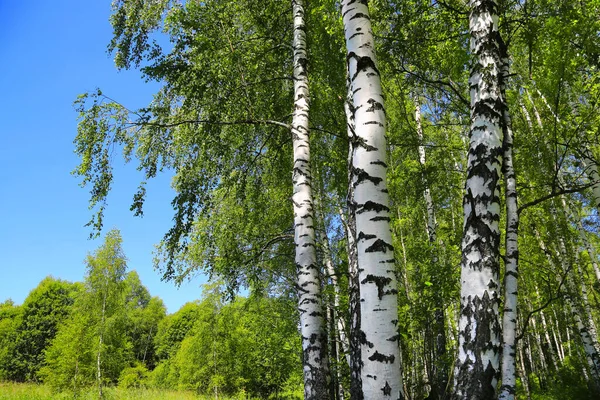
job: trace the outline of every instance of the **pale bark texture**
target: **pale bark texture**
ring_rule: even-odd
[[[455,372],[455,399],[496,399],[496,387],[499,376],[500,334],[499,313],[499,244],[500,240],[499,221],[500,216],[499,185],[502,151],[502,114],[504,106],[500,88],[501,61],[500,56],[500,36],[498,30],[498,6],[495,0],[473,0],[469,2],[472,63],[469,81],[471,102],[471,127],[464,201],[464,226],[462,244],[461,289],[458,354]]]
[[[349,74],[356,134],[352,169],[355,176],[353,180],[357,241],[359,278],[360,282],[362,377],[363,394],[365,399],[403,399],[400,358],[397,327],[398,317],[395,263],[390,227],[389,204],[386,180],[387,165],[386,160],[385,115],[379,71],[376,64],[373,38],[367,1],[346,0],[341,3],[346,42],[348,70]]]
[[[327,275],[334,290],[333,304],[330,308],[330,331],[332,353],[335,357],[336,364],[335,369],[335,373],[336,379],[334,383],[336,387],[334,388],[337,394],[337,399],[344,399],[344,390],[342,384],[342,376],[340,368],[341,361],[340,361],[342,354],[348,354],[349,350],[348,340],[346,336],[346,329],[344,319],[340,317],[339,313],[340,305],[340,286],[331,255],[329,240],[324,229],[320,236],[323,252],[323,256],[326,268]],[[324,217],[320,215],[321,220],[324,221]]]
[[[444,399],[448,380],[448,367],[446,363],[446,343],[444,306],[443,295],[438,289],[435,293],[435,306],[433,328],[434,333],[433,358],[431,367],[426,369],[431,372],[431,392],[429,397],[433,399]],[[422,175],[422,180],[424,187],[423,194],[426,206],[428,239],[433,248],[432,259],[431,261],[434,268],[440,269],[437,251],[437,223],[433,201],[426,171],[426,152],[424,144],[424,138],[421,114],[421,105],[418,98],[416,98],[415,113],[416,128],[418,143],[418,160],[421,167]],[[439,270],[439,273],[433,275],[434,283],[438,288],[440,283],[436,277],[442,273]]]
[[[354,151],[357,143],[355,129],[354,110],[350,77],[347,70],[347,96],[344,104],[347,126],[347,132],[349,144],[347,164],[348,170],[348,182],[347,201],[348,215],[346,219],[340,209],[340,216],[346,229],[348,262],[348,275],[349,319],[350,323],[349,338],[350,396],[350,400],[363,400],[361,369],[362,369],[360,323],[360,287],[358,269],[358,252],[356,240],[356,205],[354,201],[354,184],[357,178],[352,167]]]
[[[503,149],[503,169],[505,185],[506,210],[505,267],[504,290],[504,302],[502,326],[502,363],[501,367],[502,381],[499,398],[503,400],[514,400],[516,393],[516,347],[518,291],[518,259],[519,255],[518,242],[519,217],[517,199],[516,176],[513,164],[513,136],[511,119],[506,100],[506,86],[509,75],[509,59],[505,48],[502,52],[501,91],[504,100],[502,113],[504,138]]]
[[[321,295],[321,287],[316,256],[313,199],[311,184],[309,130],[309,92],[308,87],[306,38],[303,0],[292,0],[293,7],[294,91],[294,108],[291,132],[292,136],[294,164],[293,169],[293,194],[292,199],[294,211],[295,241],[296,252],[295,259],[298,275],[297,290],[303,353],[304,391],[305,399],[323,400],[328,397],[327,341]]]

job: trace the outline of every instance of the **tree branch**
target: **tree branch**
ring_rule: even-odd
[[[532,207],[545,201],[561,195],[580,192],[588,188],[589,188],[598,183],[599,182],[592,182],[583,186],[582,186],[569,189],[565,189],[557,191],[554,190],[554,187],[550,194],[543,196],[537,199],[522,205],[518,208],[517,213],[520,215],[522,211],[528,208]]]

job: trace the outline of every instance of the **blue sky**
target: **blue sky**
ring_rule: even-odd
[[[88,206],[88,189],[79,187],[79,179],[69,174],[78,163],[72,142],[76,134],[77,116],[72,104],[78,94],[100,87],[105,94],[132,108],[147,105],[158,86],[144,82],[137,71],[118,72],[105,49],[111,38],[110,16],[110,0],[90,1],[61,0],[28,2],[0,1],[0,14],[3,20],[0,26],[0,85],[2,92],[0,99],[0,232],[0,301],[10,298],[20,304],[30,291],[47,275],[72,281],[83,280],[85,256],[101,244],[102,239],[88,240],[90,229],[84,226],[91,216]],[[204,277],[199,277],[177,289],[172,283],[161,282],[159,273],[152,269],[152,250],[170,226],[173,213],[170,204],[173,194],[168,176],[159,177],[148,185],[148,196],[143,218],[133,217],[129,209],[132,197],[141,179],[133,164],[127,165],[121,163],[116,166],[114,187],[110,196],[104,225],[105,229],[118,228],[122,234],[129,267],[136,270],[152,294],[161,297],[172,313],[186,302],[199,298]]]

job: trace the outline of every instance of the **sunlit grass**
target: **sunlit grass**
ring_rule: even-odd
[[[201,396],[189,391],[178,391],[155,389],[130,389],[110,388],[104,388],[104,398],[107,400],[131,400],[135,399],[154,400],[206,400],[211,399],[213,397]],[[43,385],[0,382],[0,400],[65,400],[75,398],[73,394],[68,392],[60,393],[54,393],[50,387]],[[82,392],[76,398],[83,400],[93,400],[98,399],[98,393],[96,389],[91,388]],[[219,400],[227,398],[219,396]]]

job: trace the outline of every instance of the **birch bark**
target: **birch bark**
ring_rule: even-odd
[[[580,312],[577,308],[571,296],[576,291],[571,281],[568,277],[566,279],[568,296],[566,296],[567,303],[572,317],[575,322],[577,330],[581,339],[592,376],[594,386],[597,391],[600,387],[600,355],[597,349],[596,339],[591,336],[587,326],[586,326],[581,318]],[[559,238],[559,244],[560,250],[557,255],[561,261],[561,266],[563,273],[568,273],[570,269],[566,256],[566,247],[562,238]],[[541,249],[546,255],[550,264],[553,266],[554,262],[545,244],[536,229],[536,236]]]
[[[389,204],[386,181],[387,166],[386,162],[385,115],[379,70],[377,69],[367,1],[345,0],[341,4],[347,51],[347,58],[356,133],[352,170],[355,177],[353,181],[355,207],[361,306],[361,339],[362,369],[361,373],[363,394],[366,399],[403,399],[397,325],[398,318],[395,264],[390,227]]]
[[[444,399],[448,380],[448,367],[446,364],[446,345],[444,305],[443,297],[442,293],[438,290],[435,295],[434,327],[435,343],[433,347],[432,374],[432,393],[430,393],[430,398]],[[421,105],[418,98],[416,98],[415,112],[416,130],[417,131],[419,163],[421,167],[424,190],[423,194],[425,201],[427,217],[427,230],[429,241],[433,248],[432,264],[435,269],[439,268],[438,257],[436,245],[437,239],[437,224],[433,202],[426,172],[426,152],[424,144],[424,138],[421,114]],[[435,285],[439,288],[439,283],[436,278],[439,274],[434,274],[432,279],[436,280]]]
[[[470,77],[471,117],[470,142],[464,200],[464,226],[462,243],[461,290],[458,354],[455,372],[455,399],[492,399],[496,397],[496,387],[499,375],[500,329],[498,310],[499,304],[499,244],[500,240],[499,221],[500,215],[499,184],[502,150],[502,124],[503,100],[500,89],[500,36],[498,30],[498,6],[496,0],[471,0],[469,4],[471,10],[469,19],[470,23],[472,63]]]
[[[501,50],[502,62],[501,83],[500,87],[504,101],[502,112],[504,141],[503,146],[503,169],[505,185],[506,210],[505,265],[504,292],[504,303],[502,327],[502,363],[501,367],[502,381],[499,398],[503,400],[514,400],[516,395],[516,337],[518,309],[518,259],[519,255],[518,240],[519,221],[516,184],[516,176],[513,164],[513,136],[511,120],[506,99],[506,86],[509,75],[509,59],[504,45]]]
[[[303,353],[304,393],[306,399],[322,400],[328,397],[327,341],[321,295],[321,287],[316,255],[313,202],[311,183],[309,131],[309,94],[307,68],[307,51],[303,0],[292,0],[293,14],[294,107],[291,130],[293,147],[293,192],[292,199],[294,211],[295,243],[296,253],[295,258],[298,276],[297,286]]]
[[[360,307],[360,288],[358,268],[358,252],[356,240],[356,204],[354,200],[354,185],[358,177],[354,174],[353,165],[353,155],[357,143],[355,129],[354,110],[350,77],[347,70],[347,95],[345,103],[345,110],[347,122],[347,132],[349,143],[347,164],[348,170],[348,185],[347,198],[348,216],[345,224],[347,240],[349,293],[350,330],[349,334],[350,358],[349,364],[350,370],[350,400],[363,400],[361,371],[362,367],[360,329],[361,324]],[[344,222],[344,215],[340,210],[340,216]]]

